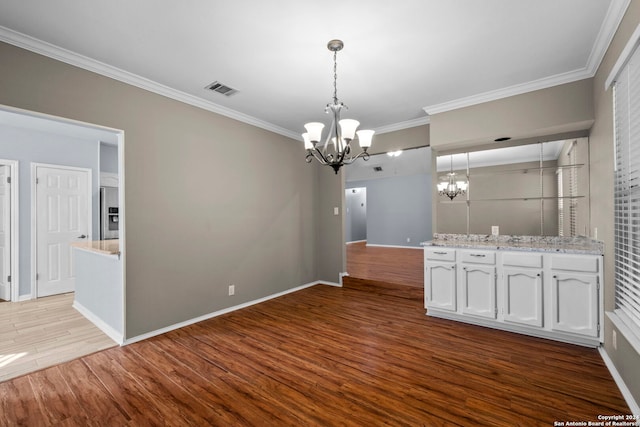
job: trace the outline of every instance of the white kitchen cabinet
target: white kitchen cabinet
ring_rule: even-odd
[[[505,322],[521,325],[539,327],[543,327],[543,274],[542,269],[536,269],[520,267],[504,267],[503,272],[503,295],[504,299],[503,312],[503,318]]]
[[[552,280],[552,326],[554,330],[589,336],[595,337],[599,336],[599,318],[598,301],[599,279],[597,275],[572,272],[554,272]]]
[[[435,307],[442,310],[456,311],[456,267],[455,263],[437,263],[429,262],[426,266],[425,277],[429,277],[427,281],[428,285],[425,289],[425,308]]]
[[[543,255],[539,253],[523,252],[503,252],[501,261],[502,267],[502,294],[503,300],[502,315],[505,322],[517,325],[540,327],[544,326],[544,302],[543,298],[544,290]]]
[[[551,293],[552,326],[553,330],[594,337],[599,336],[601,310],[600,309],[600,258],[593,256],[589,257],[570,255],[555,255],[551,261],[552,286]]]
[[[603,319],[601,279],[602,281],[602,256],[594,254],[571,254],[532,250],[481,249],[434,246],[425,248],[425,305],[428,315],[593,347],[600,345],[603,339],[600,327]]]
[[[450,249],[443,249],[429,250],[425,249],[425,308],[436,308],[442,310],[451,311],[455,312],[457,308],[456,299],[457,285],[456,287],[457,271],[455,261],[456,250]]]
[[[497,284],[496,277],[496,251],[478,250],[460,250],[460,258],[461,266],[460,270],[461,304],[461,312],[466,315],[470,315],[493,319],[497,318],[496,289]]]

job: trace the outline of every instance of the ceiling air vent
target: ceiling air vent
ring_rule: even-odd
[[[207,89],[221,94],[226,96],[230,96],[236,93],[238,91],[217,81],[216,81],[205,87]]]
[[[373,169],[376,172],[381,172],[383,171],[382,166],[374,166]]]

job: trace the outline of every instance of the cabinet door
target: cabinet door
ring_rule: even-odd
[[[552,326],[554,330],[596,337],[598,336],[598,288],[599,284],[597,275],[574,273],[564,273],[554,272],[552,284]]]
[[[538,269],[514,268],[504,268],[504,321],[507,322],[539,327],[543,327],[543,288],[542,271]]]
[[[454,263],[426,263],[425,280],[425,308],[431,307],[445,310],[456,311],[456,269]]]
[[[496,305],[496,267],[468,265],[470,264],[463,264],[462,271],[462,312],[467,314],[495,319],[497,314]]]

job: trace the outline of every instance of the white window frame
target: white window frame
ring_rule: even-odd
[[[638,353],[640,353],[640,260],[634,259],[640,248],[640,176],[640,131],[635,127],[640,127],[640,48],[640,24],[625,47],[606,81],[605,90],[613,86],[614,124],[614,246],[615,310],[606,314]],[[631,69],[632,78],[628,78]]]

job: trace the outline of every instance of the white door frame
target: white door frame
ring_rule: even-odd
[[[11,262],[10,260],[11,280],[11,301],[14,302],[18,301],[19,297],[19,221],[19,207],[18,203],[19,185],[19,177],[18,173],[19,169],[19,162],[15,160],[0,159],[0,165],[8,166],[10,171],[11,180],[10,193],[10,201],[11,205],[10,212],[10,238],[11,242],[10,246]]]
[[[31,285],[31,299],[37,298],[37,282],[36,278],[37,270],[37,241],[37,211],[36,186],[37,168],[40,167],[54,168],[66,170],[85,172],[88,174],[87,190],[88,210],[87,208],[88,222],[88,236],[87,241],[93,240],[92,235],[93,227],[92,214],[93,201],[92,192],[92,169],[86,168],[52,164],[40,163],[31,163]]]

